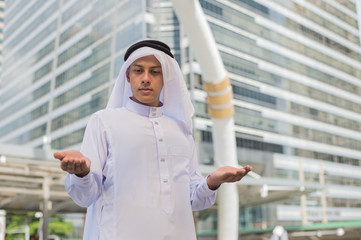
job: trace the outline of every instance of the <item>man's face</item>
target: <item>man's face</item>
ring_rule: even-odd
[[[151,55],[140,58],[133,62],[127,70],[126,74],[129,84],[130,82],[132,94],[133,92],[132,100],[141,104],[155,107],[159,106],[159,99],[160,95],[163,85],[163,76],[160,62],[156,58],[155,56]]]

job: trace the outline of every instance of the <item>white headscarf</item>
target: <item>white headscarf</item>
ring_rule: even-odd
[[[130,65],[136,60],[145,56],[154,55],[161,64],[164,84],[160,100],[163,104],[163,111],[164,115],[183,122],[190,133],[192,132],[192,117],[194,113],[194,109],[182,73],[176,60],[163,52],[150,47],[141,47],[132,53],[123,65],[121,69],[110,97],[106,108],[118,108],[123,107],[132,95],[130,84],[127,82],[126,72]]]

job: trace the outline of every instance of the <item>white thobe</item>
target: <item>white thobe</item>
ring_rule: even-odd
[[[195,240],[196,236],[192,212],[210,207],[214,203],[216,193],[208,188],[205,178],[199,173],[195,147],[192,135],[184,128],[182,124],[162,114],[162,107],[151,107],[139,104],[129,100],[124,108],[106,109],[93,114],[87,125],[81,150],[83,154],[91,160],[91,171],[87,176],[80,178],[75,175],[68,174],[65,181],[67,191],[71,197],[78,205],[88,208],[84,233],[84,239],[121,240]]]

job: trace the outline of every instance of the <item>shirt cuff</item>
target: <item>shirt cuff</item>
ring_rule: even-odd
[[[213,190],[209,189],[207,182],[207,178],[208,177],[204,178],[203,179],[199,185],[198,187],[199,191],[200,194],[206,197],[209,197],[215,194],[216,194],[217,190]]]
[[[74,174],[68,174],[70,175],[70,179],[72,183],[80,187],[84,187],[88,186],[91,181],[91,173],[88,173],[87,175],[83,177],[79,177]]]

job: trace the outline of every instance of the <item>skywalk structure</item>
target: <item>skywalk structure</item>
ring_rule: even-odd
[[[237,224],[242,235],[262,229],[270,230],[278,223],[286,227],[307,226],[312,223],[326,224],[332,222],[354,221],[361,219],[360,190],[361,133],[361,51],[356,0],[337,1],[289,0],[200,0],[199,4],[203,9],[225,69],[229,72],[221,76],[213,76],[217,82],[228,76],[233,95],[235,148],[237,164],[241,165],[250,164],[261,178],[257,179],[249,177],[237,185],[239,208],[239,220]],[[193,41],[188,25],[182,25],[182,19],[178,20],[171,0],[66,0],[43,0],[23,1],[7,0],[6,5],[4,31],[2,78],[0,89],[0,143],[46,149],[66,149],[79,147],[89,115],[105,106],[108,96],[121,65],[123,53],[132,42],[145,38],[156,38],[169,44],[186,77],[196,109],[194,129],[202,172],[206,174],[222,164],[215,157],[213,142],[217,142],[210,111],[217,101],[207,87],[208,80],[199,55],[200,43]],[[217,233],[217,212],[215,208],[195,215],[199,234],[212,236]],[[3,200],[2,208],[6,208],[7,200]]]

